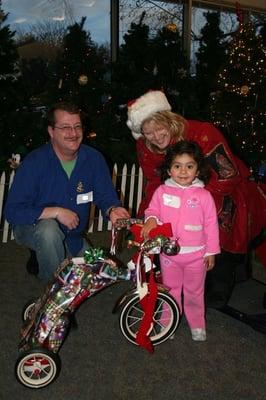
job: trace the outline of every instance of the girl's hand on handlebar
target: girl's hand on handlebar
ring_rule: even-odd
[[[157,227],[157,222],[156,218],[152,217],[151,217],[144,223],[140,234],[144,239],[148,239],[149,238],[149,234],[151,230]]]

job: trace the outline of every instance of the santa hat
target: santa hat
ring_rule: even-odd
[[[138,140],[142,136],[141,131],[141,126],[144,120],[153,115],[154,113],[162,111],[170,111],[171,107],[165,95],[162,91],[156,90],[152,90],[143,95],[136,99],[128,103],[128,115],[127,126],[131,129],[133,137]]]

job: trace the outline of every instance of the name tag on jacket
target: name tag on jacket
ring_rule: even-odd
[[[165,205],[176,208],[180,208],[180,197],[167,194],[168,193],[164,193],[163,196],[163,201],[164,205]]]
[[[90,202],[94,201],[93,200],[93,191],[91,191],[87,193],[79,194],[77,196],[77,204],[82,204]]]

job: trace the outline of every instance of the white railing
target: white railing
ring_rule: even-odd
[[[142,169],[134,164],[130,167],[125,164],[120,170],[116,163],[113,168],[112,179],[114,186],[124,207],[129,211],[131,215],[136,215],[142,197],[143,177]],[[0,235],[0,242],[6,243],[9,238],[13,239],[12,229],[8,223],[3,217],[3,208],[6,196],[14,178],[14,171],[12,171],[10,175],[3,172],[1,176],[0,185],[0,218],[1,224]],[[102,214],[94,204],[91,207],[88,226],[88,231],[89,233],[97,231],[111,230],[111,223],[104,220]]]

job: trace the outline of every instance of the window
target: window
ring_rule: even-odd
[[[93,41],[99,44],[110,43],[110,1],[104,0],[89,0],[85,2],[81,0],[2,0],[2,7],[5,13],[9,13],[7,21],[13,31],[15,29],[18,38],[31,35],[44,36],[47,32],[51,35],[61,35],[68,25],[72,25],[75,22],[79,22],[84,15],[86,18],[86,27],[90,32]]]

